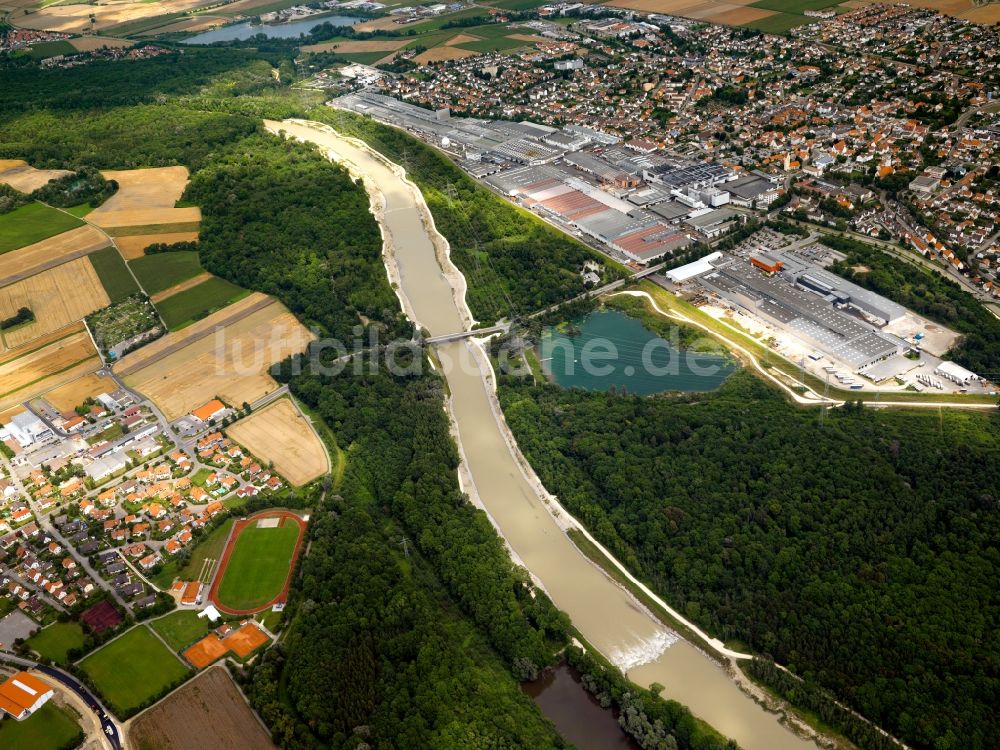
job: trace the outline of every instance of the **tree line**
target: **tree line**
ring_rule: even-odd
[[[810,683],[822,687],[915,748],[986,750],[1000,733],[992,698],[1000,689],[1000,653],[995,630],[1000,610],[995,583],[1000,563],[1000,497],[989,485],[1000,469],[1000,418],[996,414],[932,413],[845,408],[821,413],[797,409],[747,372],[737,372],[714,394],[644,398],[569,390],[504,376],[498,389],[504,413],[522,449],[545,484],[622,561],[688,617],[723,640],[736,639],[783,664]]]

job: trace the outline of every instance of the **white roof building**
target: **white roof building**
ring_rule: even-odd
[[[963,367],[951,361],[944,361],[935,369],[934,373],[961,385],[967,385],[972,382],[979,380],[979,376]]]

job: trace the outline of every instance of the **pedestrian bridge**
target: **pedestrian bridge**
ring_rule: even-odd
[[[498,333],[506,333],[509,329],[509,324],[502,324],[491,327],[430,337],[423,340],[425,344],[438,344],[451,342],[473,337],[488,336]]]

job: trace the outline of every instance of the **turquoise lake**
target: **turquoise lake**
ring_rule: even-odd
[[[579,330],[572,336],[554,329],[548,329],[543,336],[540,346],[542,367],[554,382],[564,387],[576,387],[588,390],[607,391],[613,388],[637,395],[649,395],[669,391],[702,392],[715,390],[738,367],[732,358],[718,354],[679,350],[649,330],[639,321],[615,310],[601,310],[572,323]]]

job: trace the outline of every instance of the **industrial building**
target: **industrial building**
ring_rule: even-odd
[[[907,346],[900,338],[878,331],[849,312],[846,303],[836,296],[823,296],[800,287],[783,269],[780,274],[768,274],[746,260],[729,255],[712,263],[713,269],[699,277],[700,282],[723,298],[772,324],[856,370],[864,368],[902,352]]]
[[[43,681],[25,671],[21,671],[13,675],[0,685],[0,709],[14,719],[19,721],[25,719],[44,705],[54,694],[53,689]]]

